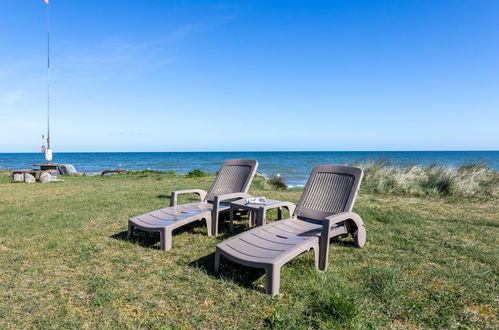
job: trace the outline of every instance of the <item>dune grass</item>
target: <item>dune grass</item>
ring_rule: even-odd
[[[220,237],[208,237],[204,226],[200,223],[178,231],[174,236],[173,249],[168,252],[159,251],[158,236],[143,234],[130,241],[124,240],[128,217],[167,205],[169,192],[176,189],[209,188],[213,175],[188,177],[174,174],[149,172],[98,177],[64,177],[65,182],[33,185],[13,183],[5,171],[0,177],[0,328],[162,328],[166,327],[229,328],[355,328],[375,327],[414,328],[498,328],[499,238],[499,201],[492,195],[485,200],[453,199],[440,194],[375,193],[367,179],[355,208],[365,221],[369,242],[364,249],[354,249],[349,238],[331,244],[329,271],[322,273],[315,269],[312,253],[306,253],[282,268],[281,294],[273,299],[264,293],[263,271],[239,266],[224,260],[220,276],[212,273],[214,245],[229,236],[227,223],[222,224]],[[255,195],[297,202],[301,194],[295,190],[274,191],[262,179],[257,179],[250,190]],[[247,229],[247,220],[236,222],[237,232]],[[184,197],[180,201],[190,201],[194,197]]]
[[[436,164],[424,167],[416,166],[410,166],[403,168],[392,167],[388,162],[380,160],[375,162],[364,164],[359,164],[364,170],[363,190],[367,192],[412,196],[441,196],[457,198],[480,199],[495,199],[499,198],[499,172],[491,170],[483,163],[478,162],[461,166],[457,168],[448,166],[436,165]]]

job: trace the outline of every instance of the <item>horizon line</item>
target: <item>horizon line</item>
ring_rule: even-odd
[[[499,152],[499,149],[475,149],[471,150],[445,149],[438,149],[436,150],[247,150],[243,151],[231,150],[224,151],[220,150],[196,151],[68,151],[54,152],[54,154],[77,153],[255,153],[286,152],[358,152]],[[43,154],[40,152],[0,152],[0,154]]]

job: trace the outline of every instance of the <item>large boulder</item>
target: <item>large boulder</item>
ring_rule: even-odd
[[[15,173],[14,172],[13,177],[14,182],[23,182],[24,180],[24,174],[22,173]]]
[[[42,183],[47,183],[51,181],[52,181],[52,175],[50,173],[46,172],[42,172],[40,175],[39,181]]]
[[[24,176],[24,182],[27,183],[35,183],[36,181],[35,175],[34,177],[33,175],[29,173],[25,173]]]
[[[60,166],[60,170],[61,174],[66,175],[77,175],[78,172],[72,164],[64,164]]]

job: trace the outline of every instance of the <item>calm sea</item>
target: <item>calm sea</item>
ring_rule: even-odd
[[[178,173],[185,173],[193,169],[199,169],[209,172],[213,172],[217,170],[224,159],[237,158],[250,158],[259,160],[259,171],[269,175],[280,174],[288,184],[295,185],[304,184],[312,167],[319,164],[343,164],[362,163],[384,159],[394,166],[421,165],[437,164],[451,166],[456,166],[479,161],[485,162],[492,169],[499,170],[499,151],[396,151],[385,151],[362,152],[357,152],[145,152],[141,153],[137,152],[130,153],[122,152],[84,153],[55,153],[54,162],[74,165],[78,171],[91,172],[120,168],[131,170],[141,170],[146,169],[174,171]],[[0,169],[11,169],[28,168],[37,163],[44,162],[43,153],[0,153]]]

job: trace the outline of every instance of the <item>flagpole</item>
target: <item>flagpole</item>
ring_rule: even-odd
[[[50,5],[48,0],[47,2],[47,148],[50,149],[50,9]]]
[[[51,74],[50,65],[50,9],[49,0],[43,0],[47,5],[47,147],[45,151],[45,158],[48,164],[50,164],[53,158],[52,151],[50,144],[51,140],[50,139],[50,78]]]

